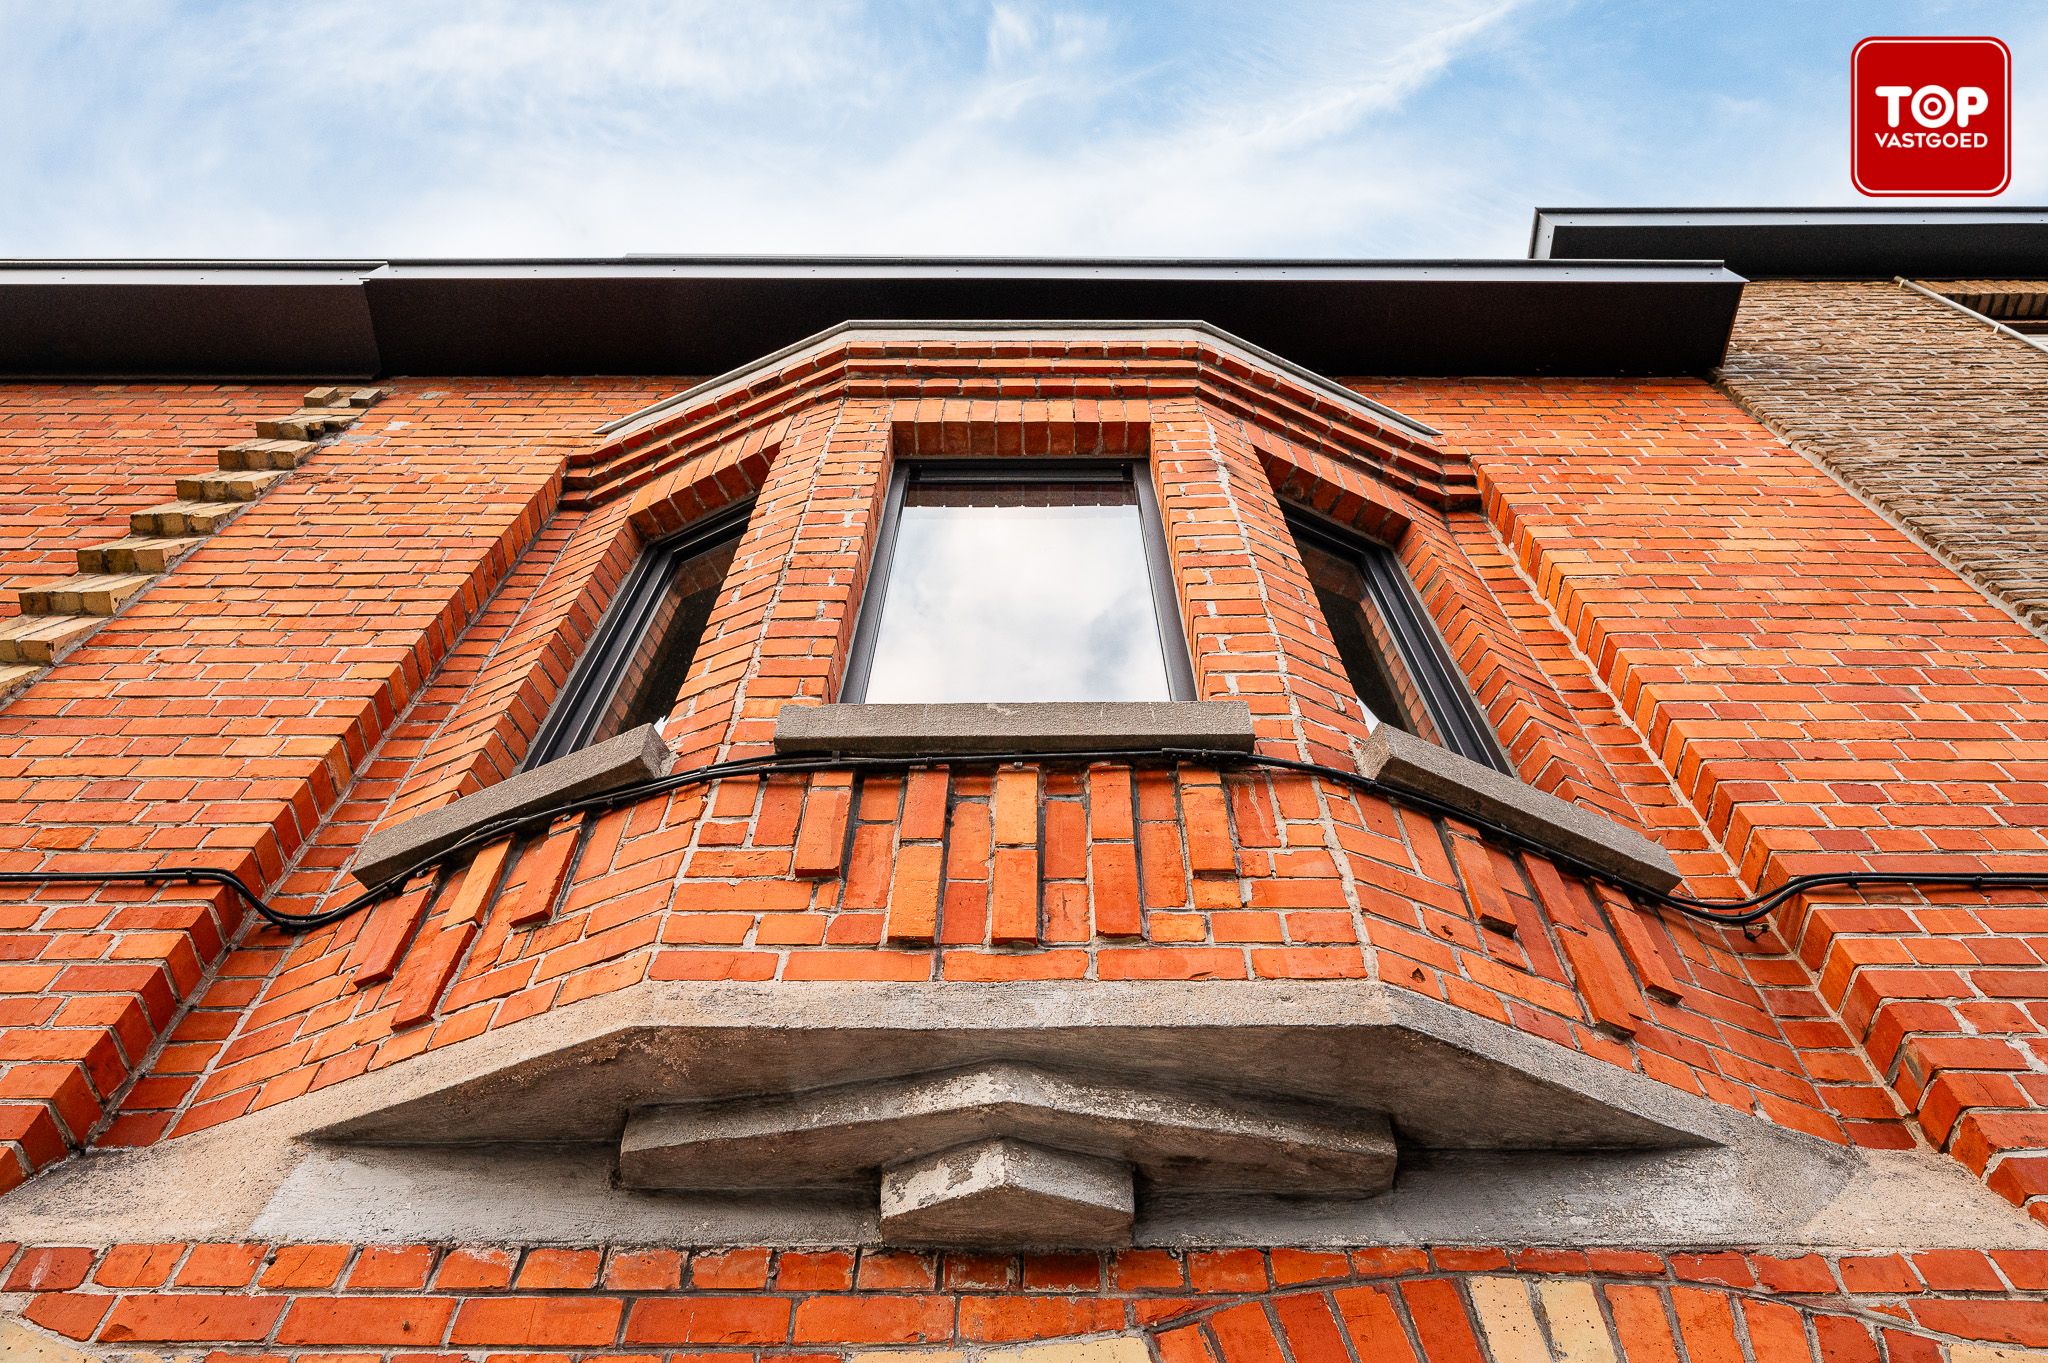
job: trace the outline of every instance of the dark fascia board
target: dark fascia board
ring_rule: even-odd
[[[79,378],[372,378],[384,370],[363,279],[382,265],[373,261],[299,262],[62,262],[0,261],[0,375]]]
[[[1863,278],[2041,277],[2048,274],[2048,208],[2018,207],[1824,208],[1540,208],[1533,217],[1530,251],[1532,259],[1591,261],[1597,259],[1718,259],[1744,277]]]
[[[1743,281],[1713,261],[1286,261],[837,258],[680,258],[639,256],[608,260],[428,260],[303,262],[0,262],[0,374],[64,377],[502,374],[697,374],[721,372],[856,316],[908,319],[1198,317],[1317,371],[1336,374],[1702,374],[1721,360]]]

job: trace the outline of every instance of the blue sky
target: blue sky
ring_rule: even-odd
[[[0,255],[32,257],[522,255],[781,252],[1414,256],[1522,255],[1534,204],[1788,204],[1857,202],[1846,169],[1849,51],[1870,33],[1992,33],[2014,52],[2016,172],[2004,204],[2048,200],[2048,5],[2017,0],[1659,3],[1649,0],[1401,0],[1341,3],[1092,4],[989,0],[944,4],[670,0],[148,3],[0,0]]]

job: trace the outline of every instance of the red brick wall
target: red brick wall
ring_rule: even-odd
[[[252,418],[294,409],[303,387],[194,384],[0,384],[0,574],[9,587],[28,587],[76,573],[73,550],[126,534],[129,513],[171,500],[176,478],[216,472],[214,449],[247,437]],[[13,592],[0,592],[0,617],[17,613]]]
[[[512,851],[494,911],[478,916],[464,875],[287,944],[266,933],[239,949],[107,1134],[117,1144],[187,1132],[579,999],[649,979],[1100,979],[1381,978],[1828,1139],[1904,1143],[1893,1105],[1843,1036],[1815,1027],[1812,989],[1770,950],[1668,924],[1444,822],[1301,777],[1107,769],[1004,775],[966,768],[899,778],[737,781],[612,813]],[[1249,699],[1271,752],[1344,761],[1343,732],[1360,722],[1281,524],[1267,464],[1288,460],[1287,491],[1338,513],[1407,523],[1403,550],[1531,777],[1661,831],[1707,887],[1730,883],[1698,816],[1646,778],[1633,798],[1624,778],[1648,760],[1565,657],[1542,668],[1541,608],[1516,574],[1466,551],[1494,552],[1475,514],[1444,514],[1291,441],[1176,397],[1150,407],[1152,453],[1203,694]],[[778,452],[673,730],[687,761],[762,751],[773,710],[793,696],[830,697],[842,665],[891,442],[888,412],[831,403],[780,428]],[[412,767],[373,766],[285,884],[291,908],[314,909],[354,891],[337,873],[363,826],[429,805],[503,769],[561,673],[563,612],[591,619],[635,540],[611,503],[551,523],[389,743]],[[707,464],[637,494],[637,516],[706,481]],[[559,903],[545,898],[565,869],[559,851],[575,856]],[[1693,389],[1708,409],[1733,416],[1707,389]]]
[[[287,903],[304,868],[329,885],[337,864],[306,844],[341,802],[369,799],[393,764],[413,759],[391,729],[551,512],[567,444],[583,444],[585,427],[647,401],[660,381],[626,384],[406,383],[372,423],[326,449],[200,549],[62,663],[0,710],[0,865],[17,870],[150,865],[197,858],[278,888]],[[115,886],[8,889],[5,962],[0,971],[0,1121],[0,1183],[84,1141],[106,1101],[134,1077],[183,999],[247,997],[233,975],[207,982],[204,971],[241,928],[241,905],[223,893]],[[212,467],[211,449],[191,445],[203,435],[222,445],[246,438],[252,417],[291,409],[299,391],[222,398],[185,389],[141,389],[130,401],[155,417],[120,418],[120,439],[151,447],[149,459],[118,447],[66,475],[79,482],[102,476],[127,505],[167,500],[170,469]],[[86,389],[3,390],[19,402],[41,393],[57,430]],[[119,533],[97,509],[72,533],[95,540]],[[86,453],[52,438],[51,461],[83,461]],[[176,1044],[158,1062],[180,1063]]]
[[[1444,427],[1475,457],[1497,535],[1526,579],[1539,584],[1568,655],[1555,666],[1609,695],[1628,727],[1608,730],[1643,774],[1636,798],[1646,806],[1675,790],[1753,886],[1803,871],[1865,866],[1881,869],[2038,868],[2043,849],[2039,711],[2048,647],[1818,469],[1704,386],[1687,382],[1579,385],[1479,382],[1383,385],[1377,393]],[[1826,896],[1780,915],[1777,933],[1818,982],[1820,1013],[1791,1033],[1802,1052],[1851,1039],[1899,1094],[1927,1139],[1952,1152],[2017,1202],[2043,1193],[2041,1086],[2033,1077],[2047,987],[2038,894]],[[1774,967],[1772,984],[1799,984]]]
[[[1875,504],[1885,509],[2039,629],[2048,624],[2048,591],[2040,567],[2048,551],[2048,465],[2043,461],[2041,431],[2048,414],[2048,353],[1941,301],[1893,282],[1774,280],[1747,285],[1720,380],[1735,398]],[[1931,286],[1987,306],[2037,295],[2041,284],[2010,281],[1953,281]]]
[[[1757,942],[1660,918],[1451,822],[1304,776],[1117,768],[997,772],[967,764],[905,777],[734,780],[600,815],[450,874],[336,926],[293,939],[248,930],[231,903],[184,891],[11,889],[0,900],[0,1114],[14,1181],[84,1141],[110,1099],[119,1107],[99,1144],[148,1145],[641,979],[1380,978],[1792,1128],[1877,1146],[1943,1144],[2017,1202],[2033,1195],[2036,908],[1955,895],[1795,905]],[[1700,892],[1725,893],[1822,866],[2020,865],[2039,848],[2031,751],[2048,649],[1702,382],[1372,382],[1373,394],[1446,429],[1441,475],[1414,453],[1361,454],[1303,416],[1121,358],[1095,356],[1089,400],[1140,402],[1202,694],[1251,702],[1265,752],[1338,761],[1361,723],[1279,519],[1276,489],[1400,541],[1400,551],[1526,780],[1654,832]],[[981,392],[961,432],[1101,428],[1045,363],[1023,378],[990,361],[908,397],[888,388],[771,394],[754,418],[593,450],[592,428],[681,382],[411,380],[0,714],[0,865],[44,867],[204,856],[268,885],[283,908],[331,907],[356,889],[342,872],[364,832],[498,779],[513,767],[640,540],[757,488],[761,499],[670,732],[688,762],[762,750],[779,706],[835,694],[887,471],[907,423],[946,432],[946,392]],[[317,1352],[295,1321],[329,1320],[335,1348],[519,1348],[521,1321],[568,1320],[598,1352],[661,1352],[701,1310],[755,1312],[801,1353],[800,1319],[858,1321],[878,1341],[894,1294],[944,1337],[1043,1309],[1060,1331],[1147,1328],[1164,1359],[1272,1357],[1276,1330],[1304,1360],[1351,1310],[1441,1359],[1469,1357],[1473,1279],[1502,1271],[1501,1257],[1131,1256],[1056,1294],[1010,1263],[989,1297],[900,1255],[843,1301],[845,1260],[808,1278],[680,1279],[683,1259],[565,1258],[573,1312],[455,1301],[510,1269],[518,1251],[198,1249],[176,1272],[204,1309],[154,1300],[176,1251],[26,1250],[13,1270],[39,1324],[109,1344],[173,1322],[199,1343]],[[1717,1332],[1792,1330],[1817,1351],[1936,1358],[1951,1336],[2043,1342],[2032,1260],[1875,1267],[1620,1255],[1584,1266],[1531,1255],[1510,1268],[1588,1281],[1628,1356],[1673,1357],[1656,1330],[1678,1328],[1697,1357],[1740,1357]]]
[[[1162,1363],[1347,1363],[1350,1359],[1437,1363],[1551,1359],[1674,1360],[1983,1363],[2026,1357],[1997,1346],[2048,1346],[2048,1255],[2029,1251],[1770,1255],[1541,1249],[1200,1250],[1015,1256],[831,1250],[529,1248],[495,1246],[209,1243],[6,1249],[6,1290],[27,1294],[24,1317],[54,1334],[104,1345],[194,1349],[304,1363],[389,1357],[417,1363],[469,1360],[840,1358],[878,1347],[988,1346],[1131,1333]]]

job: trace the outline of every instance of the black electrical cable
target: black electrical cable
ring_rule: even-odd
[[[1755,925],[1792,897],[1817,889],[1891,885],[1925,887],[2048,889],[2048,872],[1910,872],[1850,871],[1801,874],[1768,891],[1740,898],[1713,900],[1675,893],[1630,880],[1496,822],[1419,793],[1395,789],[1357,772],[1308,761],[1197,747],[888,756],[775,756],[710,764],[580,798],[529,809],[479,825],[457,841],[417,860],[336,908],[308,915],[276,910],[234,873],[214,868],[178,866],[132,871],[0,871],[0,884],[57,883],[202,883],[228,887],[266,922],[286,932],[301,933],[340,920],[393,894],[423,870],[458,858],[500,838],[546,827],[558,818],[608,809],[715,780],[828,771],[895,772],[938,766],[1123,762],[1135,765],[1201,764],[1226,769],[1258,768],[1289,771],[1337,782],[1437,816],[1454,818],[1520,850],[1536,853],[1581,875],[1611,885],[1638,900],[1701,921],[1737,928]]]

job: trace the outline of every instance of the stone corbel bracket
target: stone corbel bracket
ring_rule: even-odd
[[[1128,1244],[1140,1176],[1149,1189],[1371,1196],[1391,1187],[1397,1156],[1391,1126],[1381,1113],[1201,1093],[1122,1075],[1064,1073],[1018,1062],[991,1061],[954,1070],[730,1101],[645,1107],[631,1114],[621,1139],[620,1183],[644,1190],[699,1192],[861,1185],[880,1188],[880,1225],[885,1239],[900,1243],[1073,1246]]]

